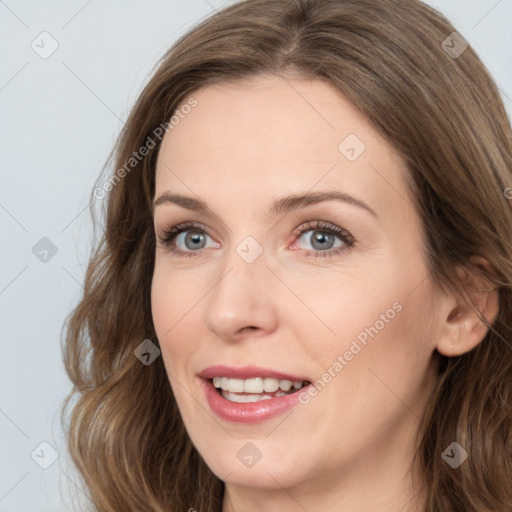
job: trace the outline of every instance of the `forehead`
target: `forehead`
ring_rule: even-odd
[[[330,84],[317,80],[287,79],[271,75],[263,75],[258,77],[208,86],[192,94],[198,104],[164,136],[157,163],[156,195],[169,189],[180,193],[193,193],[209,201],[229,197],[235,190],[241,204],[265,207],[273,197],[284,193],[298,193],[313,189],[336,189],[361,197],[375,209],[406,217],[411,206],[403,198],[408,195],[402,175],[406,172],[404,163],[392,148],[348,100]]]

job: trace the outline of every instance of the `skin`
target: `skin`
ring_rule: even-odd
[[[256,78],[210,86],[193,93],[199,104],[164,137],[157,162],[155,198],[167,191],[203,199],[215,215],[205,215],[168,202],[155,207],[154,231],[161,239],[166,228],[186,221],[203,224],[206,239],[204,249],[175,239],[178,250],[195,254],[179,258],[157,242],[152,291],[152,314],[169,380],[190,438],[212,471],[227,484],[222,511],[368,511],[391,512],[421,510],[424,505],[420,470],[411,466],[419,420],[434,382],[434,350],[453,356],[471,349],[484,337],[486,329],[459,298],[436,287],[428,276],[423,250],[422,229],[404,180],[406,165],[383,138],[337,90],[324,82],[263,75]],[[318,379],[347,351],[358,334],[373,325],[397,302],[402,308],[331,380],[306,406],[301,404],[275,418],[256,424],[239,424],[218,419],[209,408],[197,374],[214,363],[234,366],[257,365]],[[266,213],[273,199],[286,195],[321,190],[342,191],[366,203],[377,215],[352,204],[331,200],[272,217]],[[293,232],[310,221],[324,221],[347,230],[357,240],[351,248],[331,257],[315,257],[321,250],[311,245],[315,228],[301,235]],[[367,148],[355,161],[349,161],[337,148],[349,134],[356,134]],[[264,251],[253,263],[246,263],[235,250],[248,235],[254,238]],[[263,454],[251,469],[240,462],[236,453],[249,441]],[[344,243],[336,235],[329,248]]]

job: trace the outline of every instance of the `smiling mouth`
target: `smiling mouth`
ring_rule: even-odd
[[[308,380],[300,381],[293,381],[284,379],[268,378],[259,377],[246,379],[238,379],[222,377],[215,377],[209,380],[217,390],[218,394],[228,401],[239,403],[245,403],[261,401],[289,395],[297,392],[305,386],[310,384]]]

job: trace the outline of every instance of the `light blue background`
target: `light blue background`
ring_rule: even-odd
[[[174,40],[201,19],[227,3],[213,0],[161,1],[62,1],[8,0],[0,3],[0,37],[2,52],[0,71],[0,129],[1,163],[0,216],[3,243],[0,271],[1,356],[0,361],[0,512],[56,512],[76,509],[77,502],[88,502],[66,450],[59,419],[60,404],[71,387],[61,361],[60,332],[64,319],[79,298],[92,234],[87,202],[95,180],[99,174],[122,123],[153,66]],[[436,0],[427,2],[445,13],[459,31],[473,46],[490,69],[501,89],[509,114],[512,110],[512,0]],[[59,457],[48,469],[42,469],[31,459],[31,453],[42,441],[52,444]],[[49,32],[59,45],[57,51],[44,61],[31,47],[31,42],[43,31]],[[56,245],[58,252],[46,263],[38,261],[31,249],[45,235]]]

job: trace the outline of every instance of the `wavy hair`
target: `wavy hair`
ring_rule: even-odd
[[[91,195],[90,210],[101,199],[103,233],[94,248],[86,271],[83,295],[65,321],[64,364],[74,387],[62,407],[62,420],[67,430],[69,451],[87,487],[96,510],[103,512],[171,512],[191,509],[220,512],[225,485],[209,469],[186,433],[161,357],[146,367],[133,353],[145,338],[158,344],[151,313],[150,293],[155,247],[152,205],[159,138],[155,136],[194,92],[206,86],[267,73],[326,81],[346,96],[399,153],[408,166],[407,182],[424,229],[425,257],[431,277],[440,285],[463,290],[455,269],[459,265],[469,267],[471,255],[479,255],[489,262],[490,270],[480,269],[499,295],[499,313],[479,346],[458,357],[440,356],[437,381],[421,424],[419,451],[415,454],[427,479],[427,512],[503,512],[512,510],[512,244],[512,128],[495,82],[470,45],[459,55],[453,54],[455,28],[438,12],[417,0],[246,0],[227,7],[197,24],[166,52],[136,102],[108,160],[116,169],[109,182]],[[441,453],[455,440],[467,449],[471,457],[455,471],[442,460]]]

